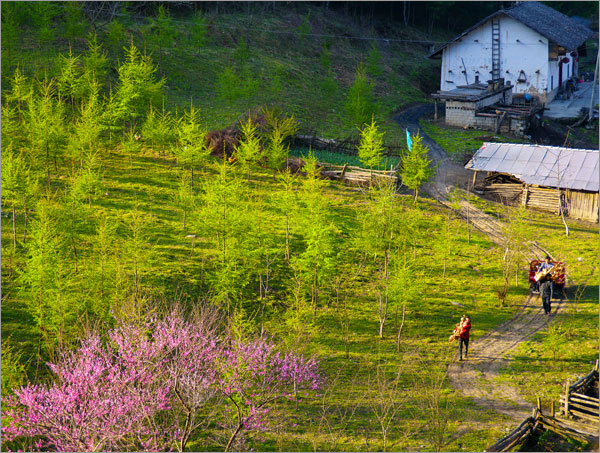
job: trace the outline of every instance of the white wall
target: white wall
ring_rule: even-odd
[[[514,85],[513,94],[528,92],[545,99],[545,94],[550,84],[550,80],[548,72],[548,40],[536,32],[517,21],[507,16],[501,15],[499,19],[500,23],[500,76]],[[461,40],[451,44],[443,51],[440,90],[447,91],[467,83],[463,72],[463,60],[467,70],[468,83],[474,83],[476,71],[479,71],[479,79],[482,84],[491,79],[492,61],[492,29],[490,20],[461,38]],[[525,73],[526,83],[517,82],[521,69]],[[559,75],[555,74],[555,86]]]

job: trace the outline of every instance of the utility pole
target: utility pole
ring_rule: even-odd
[[[594,95],[595,93],[595,88],[598,78],[599,61],[600,57],[600,48],[599,48],[597,56],[595,70],[594,75],[594,79],[592,87],[592,93],[590,99],[590,104],[588,114],[588,123],[592,121],[593,115],[593,105],[595,97]]]

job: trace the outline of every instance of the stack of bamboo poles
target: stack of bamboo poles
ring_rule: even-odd
[[[368,184],[379,179],[387,179],[396,182],[397,180],[397,172],[393,170],[370,170],[359,167],[345,165],[343,166],[332,165],[324,163],[319,163],[323,168],[321,171],[321,175],[326,178],[340,180],[355,184]]]

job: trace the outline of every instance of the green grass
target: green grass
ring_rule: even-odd
[[[373,292],[378,283],[374,264],[366,262],[358,285],[348,290],[349,356],[340,329],[340,301],[331,286],[325,290],[315,323],[306,322],[304,336],[297,346],[320,358],[324,374],[332,381],[339,374],[338,383],[327,396],[326,413],[335,433],[319,425],[323,397],[309,395],[297,404],[284,402],[274,408],[274,430],[251,440],[250,446],[257,450],[378,450],[382,448],[374,417],[365,400],[368,377],[376,364],[385,364],[389,371],[402,370],[402,406],[390,438],[394,450],[433,450],[422,393],[429,380],[456,351],[446,341],[457,319],[466,312],[473,318],[473,336],[480,337],[511,317],[514,309],[527,295],[526,279],[510,290],[506,306],[500,307],[495,293],[501,278],[501,252],[489,239],[474,231],[469,241],[465,225],[433,200],[424,197],[415,213],[419,223],[417,245],[413,250],[417,271],[422,273],[423,290],[407,303],[401,353],[395,351],[398,303],[393,302],[384,339],[377,338],[377,317]],[[323,40],[249,32],[248,72],[259,81],[259,88],[251,97],[229,106],[215,95],[217,74],[228,65],[238,68],[234,55],[241,26],[249,18],[242,14],[206,15],[212,27],[207,44],[198,47],[185,36],[186,26],[176,38],[177,45],[156,58],[157,50],[147,46],[167,78],[166,107],[180,111],[192,100],[201,111],[206,129],[222,128],[249,109],[264,105],[277,106],[296,117],[304,130],[335,139],[358,134],[355,126],[349,124],[342,104],[356,66],[368,51],[368,44],[345,40],[334,41],[331,48],[336,87],[325,94],[326,71],[319,65]],[[126,216],[136,206],[148,219],[146,247],[154,256],[141,269],[144,286],[167,298],[183,294],[193,301],[206,296],[208,288],[206,274],[214,268],[212,244],[189,235],[198,234],[190,223],[184,229],[182,212],[173,204],[179,169],[171,157],[164,159],[149,147],[133,159],[108,146],[101,155],[104,174],[102,191],[90,208],[81,208],[86,223],[79,229],[81,267],[91,266],[96,258],[92,245],[99,217],[104,214],[110,222],[118,223],[117,240],[126,239]],[[527,346],[536,352],[535,361],[523,349],[506,374],[530,399],[539,381],[555,389],[554,380],[588,369],[589,356],[597,353],[597,279],[577,306],[556,321],[571,331],[568,346],[560,350],[550,376],[547,370],[551,345],[543,332]],[[401,143],[405,135],[391,120],[392,113],[415,102],[427,101],[427,93],[418,89],[417,70],[438,71],[437,62],[423,62],[425,49],[392,43],[382,51],[383,75],[373,80],[380,107],[378,121],[389,145]],[[28,358],[36,358],[38,334],[26,306],[27,292],[17,280],[26,260],[28,244],[20,244],[11,258],[11,223],[5,220],[2,224],[3,267],[2,336]],[[440,393],[450,415],[449,434],[443,451],[478,451],[492,444],[514,421],[474,406],[473,402],[455,393],[446,380]],[[584,280],[597,256],[597,226],[573,223],[571,238],[563,239],[557,219],[531,213],[529,235],[565,259],[575,282]],[[357,264],[348,253],[352,248],[351,237],[366,206],[363,190],[333,182],[325,190],[333,221],[340,231],[335,247],[341,253],[339,275],[352,275]],[[280,258],[274,274],[277,296],[268,311],[266,327],[276,340],[288,344],[292,341],[286,322],[292,276]],[[69,44],[61,38],[40,50],[25,29],[17,58],[27,74],[53,75],[52,59],[60,52],[66,52]],[[282,216],[273,198],[278,186],[269,170],[255,169],[247,182],[252,200],[263,200],[265,224],[272,225],[279,240],[283,238]],[[486,132],[447,129],[423,124],[424,129],[453,155],[478,148],[481,141],[473,138]],[[314,30],[340,32],[357,27],[348,20],[333,14],[312,15]],[[291,30],[302,21],[298,13],[261,16],[262,26]],[[356,156],[314,151],[322,162],[357,165]],[[62,193],[69,164],[59,159],[59,178],[53,179],[53,190]],[[135,43],[143,48],[141,23],[130,22],[125,24]],[[441,244],[448,230],[452,245],[444,276]],[[216,176],[214,161],[195,174],[198,182]],[[218,448],[201,435],[189,448],[203,450]],[[28,377],[33,380],[42,378],[43,362],[38,375],[32,359]],[[412,196],[400,196],[400,205],[412,213]],[[256,300],[255,290],[247,289],[248,309]],[[302,251],[302,237],[294,236],[293,251]],[[398,36],[411,32],[411,39],[421,36],[417,30],[397,30]],[[17,235],[23,235],[23,217],[18,216]],[[499,212],[497,205],[483,203],[488,212]],[[81,40],[73,42],[75,53],[83,48]],[[579,267],[570,264],[580,255],[584,258]],[[121,54],[110,54],[113,66]],[[87,288],[83,285],[73,289],[75,295]],[[12,73],[3,65],[3,77]],[[291,150],[297,156],[307,150]],[[115,304],[127,302],[115,296]]]
[[[464,163],[481,147],[484,142],[529,143],[519,137],[498,134],[494,135],[489,131],[481,130],[465,129],[444,125],[443,120],[436,122],[429,119],[422,118],[419,123],[424,132],[446,151],[452,160],[460,163]]]
[[[402,346],[403,354],[398,355],[395,350],[396,306],[392,306],[384,340],[377,339],[377,317],[372,293],[375,283],[371,269],[367,266],[362,282],[348,294],[348,314],[350,321],[349,359],[345,355],[344,343],[340,336],[339,305],[330,289],[324,296],[316,323],[308,330],[304,351],[320,358],[325,375],[332,378],[341,371],[339,385],[331,392],[331,410],[352,409],[357,404],[356,414],[348,424],[337,426],[344,438],[337,448],[352,450],[363,449],[366,441],[375,449],[381,448],[373,417],[362,396],[368,391],[367,378],[376,363],[386,363],[390,370],[402,367],[404,394],[406,402],[391,438],[400,449],[431,448],[427,433],[417,429],[423,422],[424,413],[420,407],[419,381],[424,369],[435,372],[445,356],[454,354],[454,348],[447,345],[447,334],[452,328],[456,319],[466,311],[475,319],[473,335],[480,336],[511,316],[512,308],[498,306],[494,288],[499,278],[499,251],[488,239],[476,233],[467,241],[465,226],[458,219],[450,218],[451,237],[454,245],[446,273],[443,278],[439,253],[434,247],[447,223],[446,212],[434,201],[422,198],[418,212],[421,240],[414,252],[426,282],[418,299],[408,301]],[[198,241],[192,253],[193,227],[183,228],[182,214],[170,201],[177,187],[177,169],[172,159],[163,160],[150,150],[144,155],[131,159],[115,150],[103,155],[104,181],[102,193],[86,214],[91,226],[81,232],[80,266],[93,259],[93,253],[86,244],[92,241],[98,214],[103,213],[110,219],[121,222],[118,233],[121,238],[125,233],[123,216],[137,204],[139,210],[149,214],[148,244],[156,258],[142,267],[144,285],[171,296],[178,291],[193,297],[200,297],[206,289],[203,273],[210,269],[211,250]],[[328,437],[318,430],[319,396],[305,398],[297,407],[286,403],[275,409],[287,422],[280,433],[266,433],[263,441],[256,440],[253,446],[259,449],[311,449],[314,442],[321,448],[328,448]],[[449,449],[482,450],[501,433],[497,425],[507,421],[494,413],[483,413],[453,391],[445,382],[442,399],[448,402],[453,421],[450,426]],[[24,304],[27,292],[21,289],[15,279],[16,273],[23,264],[23,248],[19,247],[13,266],[3,266],[4,288],[2,338],[11,337],[11,344],[30,354],[35,352],[37,338]],[[365,207],[363,194],[352,187],[333,182],[326,189],[334,221],[343,233],[337,245],[341,251],[350,247],[348,235],[356,228],[356,218]],[[251,174],[250,188],[267,203],[267,219],[274,224],[281,224],[281,215],[274,210],[271,197],[277,187],[270,171],[258,170]],[[284,323],[285,311],[281,307],[270,311],[267,328],[279,340],[288,342],[289,333]],[[2,237],[3,248],[10,247],[11,230],[10,223],[3,222]],[[196,175],[199,180],[214,177],[212,164]],[[277,286],[285,290],[286,273],[282,269],[276,277]],[[478,435],[463,435],[464,428],[477,426]],[[410,196],[402,196],[401,203],[407,210],[413,202]],[[210,448],[199,439],[191,448],[200,449]],[[353,271],[354,264],[344,263],[341,273]],[[522,297],[521,291],[515,291],[509,296],[516,300]],[[402,433],[416,430],[413,435],[403,440]],[[17,234],[22,234],[22,219],[19,218]],[[414,361],[402,362],[408,355],[414,355]],[[35,380],[35,370],[29,369],[29,377]],[[453,306],[450,301],[460,302],[464,307]],[[301,246],[296,238],[294,248]]]

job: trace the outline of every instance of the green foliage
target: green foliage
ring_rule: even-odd
[[[87,39],[88,50],[82,56],[83,69],[82,84],[82,97],[94,92],[94,86],[103,87],[106,81],[108,69],[108,58],[106,53],[97,39],[96,32],[91,32]]]
[[[251,230],[249,215],[246,202],[247,196],[245,185],[241,179],[227,163],[223,162],[217,166],[217,174],[203,181],[198,199],[197,209],[194,214],[194,225],[197,230],[214,248],[214,253],[212,257],[213,267],[208,279],[213,292],[213,299],[230,313],[234,307],[233,302],[238,301],[242,291],[249,281],[250,270],[245,266],[245,258],[248,254],[246,236],[247,232]]]
[[[1,7],[2,48],[6,50],[8,54],[8,66],[12,66],[12,60],[16,50],[19,34],[19,25],[15,9],[16,2],[2,2]]]
[[[149,104],[158,105],[164,95],[163,91],[163,87],[165,83],[165,79],[157,80],[155,78],[156,68],[153,64],[151,58],[146,55],[141,55],[139,51],[132,42],[130,46],[126,51],[126,58],[124,63],[118,67],[119,81],[115,95],[116,107],[118,118],[122,123],[134,122],[143,117],[147,111]]]
[[[92,151],[86,153],[83,160],[81,168],[72,176],[71,189],[74,197],[80,201],[87,200],[89,208],[91,208],[93,199],[100,193],[102,187],[101,178],[101,172],[99,166],[98,155]]]
[[[34,168],[41,170],[44,161],[49,183],[52,162],[62,150],[66,142],[65,117],[64,105],[56,98],[57,90],[55,80],[45,80],[38,83],[36,94],[27,99],[27,110],[25,114],[25,128],[33,157],[32,162]]]
[[[242,136],[240,140],[239,145],[235,147],[235,156],[237,160],[241,165],[243,169],[250,173],[250,169],[259,162],[262,157],[262,148],[256,125],[252,121],[251,116],[248,116],[248,121],[240,123]]]
[[[25,384],[27,379],[26,369],[22,352],[15,348],[8,339],[3,339],[1,345],[1,359],[2,369],[0,374],[1,380],[1,390],[3,397],[11,394],[13,390]]]
[[[39,45],[41,46],[53,40],[55,36],[54,18],[59,14],[53,3],[40,1],[41,2],[35,2],[31,5],[33,22],[37,31]]]
[[[377,43],[374,41],[372,44],[368,54],[366,62],[367,62],[366,68],[369,75],[373,77],[378,77],[382,75],[383,71],[381,67],[381,62],[382,58]]]
[[[74,56],[70,47],[68,56],[59,55],[59,60],[57,65],[61,74],[57,77],[58,85],[58,89],[61,96],[70,99],[71,104],[73,104],[81,91],[81,63],[78,56]]]
[[[284,143],[288,137],[292,136],[298,131],[298,124],[293,116],[289,117],[285,116],[274,110],[265,109],[264,113],[267,124],[268,130],[265,138],[267,143],[266,150],[267,163],[270,168],[274,170],[279,170],[286,161],[289,151],[289,145],[286,147]]]
[[[176,122],[169,112],[164,109],[160,112],[151,105],[142,129],[142,135],[145,141],[151,143],[153,147],[158,148],[164,153],[168,146],[174,142],[176,138],[178,130],[176,126]]]
[[[239,39],[236,49],[234,53],[234,57],[242,74],[246,71],[247,65],[250,55],[246,39],[243,35]]]
[[[371,169],[377,167],[381,164],[383,156],[382,152],[384,151],[383,138],[384,133],[379,131],[374,119],[372,119],[371,124],[364,127],[360,132],[360,142],[357,148],[358,150],[358,155],[361,163]]]
[[[73,286],[75,282],[76,275],[67,258],[70,249],[67,245],[66,238],[61,230],[60,217],[60,209],[54,202],[42,199],[36,205],[36,217],[32,222],[30,228],[29,256],[20,277],[27,290],[26,306],[35,321],[38,331],[46,340],[47,346],[51,347],[56,344],[62,344],[69,338],[74,338],[70,333],[76,326],[76,320],[81,308],[79,300],[74,297]]]
[[[326,282],[332,279],[336,271],[336,259],[337,255],[335,246],[338,230],[331,216],[329,209],[329,204],[323,193],[326,182],[319,177],[320,170],[317,166],[317,161],[313,154],[309,153],[305,158],[305,167],[306,177],[302,182],[302,189],[300,201],[300,218],[298,224],[305,243],[304,251],[292,259],[299,270],[301,283],[308,291],[313,309],[313,321],[315,320],[321,293]]]
[[[176,33],[176,25],[174,24],[168,11],[163,4],[158,6],[158,13],[156,17],[150,19],[150,35],[151,40],[158,48],[160,62],[162,67],[162,58],[163,50],[173,45]]]
[[[312,29],[310,22],[310,10],[305,17],[304,17],[302,22],[297,28],[297,32],[300,38],[303,39],[307,37],[310,33]]]
[[[195,164],[203,164],[211,153],[205,145],[205,136],[206,132],[202,130],[200,123],[199,111],[191,105],[189,110],[187,110],[177,123],[177,145],[175,153],[179,162],[190,168],[191,178],[191,185],[193,188],[194,168]]]
[[[63,2],[64,8],[64,36],[68,39],[72,40],[84,34],[87,27],[86,19],[83,10],[83,3],[78,1],[70,1],[66,2]]]
[[[428,148],[422,142],[422,137],[418,134],[412,137],[412,150],[404,153],[402,157],[402,161],[399,173],[403,184],[415,192],[414,202],[417,202],[419,188],[431,178],[435,173],[435,167],[431,167],[431,159],[428,158]]]
[[[207,21],[200,9],[194,13],[191,24],[190,31],[190,37],[192,41],[192,46],[199,48],[203,47],[207,43],[208,37],[208,28]]]
[[[356,127],[361,127],[369,121],[376,114],[378,109],[373,96],[373,84],[367,78],[366,72],[362,63],[357,67],[353,83],[350,87],[347,95],[345,105],[346,111],[349,116],[351,123]]]
[[[114,54],[118,53],[122,50],[126,35],[124,26],[118,19],[114,19],[106,26],[106,31],[105,40],[107,48]]]

